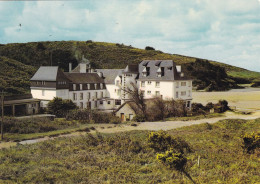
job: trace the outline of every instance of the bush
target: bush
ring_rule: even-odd
[[[167,151],[163,154],[157,154],[157,160],[165,165],[175,169],[179,171],[183,171],[185,166],[187,163],[187,158],[181,153],[176,153],[173,149],[169,149],[171,150]]]
[[[249,134],[245,134],[243,137],[243,145],[244,151],[245,149],[247,153],[252,153],[256,150],[254,149],[260,148],[260,133],[253,133]]]
[[[137,114],[133,119],[133,121],[140,122],[145,122],[146,119],[144,115],[140,114]]]
[[[145,50],[155,50],[153,47],[147,46],[146,45]]]
[[[66,116],[68,112],[69,111],[77,108],[77,106],[70,100],[64,100],[60,98],[56,97],[54,97],[54,99],[49,102],[47,106],[48,112],[57,116],[58,117],[66,117]]]
[[[109,123],[112,124],[117,124],[121,123],[121,119],[119,117],[115,116],[111,116]]]
[[[164,152],[171,149],[176,150],[174,151],[182,153],[187,152],[191,152],[191,149],[188,143],[183,140],[179,138],[174,138],[170,136],[167,132],[160,130],[162,131],[155,132],[151,132],[149,135],[148,139],[149,147],[153,148],[156,152]]]

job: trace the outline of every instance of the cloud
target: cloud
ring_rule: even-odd
[[[196,1],[184,0],[180,1],[174,0],[142,0],[126,1],[128,0],[90,1],[51,1],[0,2],[0,42],[4,43],[13,42],[43,41],[50,40],[90,40],[122,43],[141,48],[149,45],[166,52],[186,55],[215,60],[242,67],[253,70],[260,70],[260,56],[259,49],[260,37],[259,33],[260,27],[260,5],[258,0],[252,0],[248,1],[240,0],[227,0],[223,1],[215,0],[194,0]],[[18,26],[22,22],[22,29]]]

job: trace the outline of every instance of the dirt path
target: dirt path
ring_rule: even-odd
[[[138,130],[152,130],[156,131],[161,130],[169,130],[186,126],[189,126],[197,124],[208,123],[215,123],[221,120],[228,119],[245,119],[247,120],[260,118],[260,111],[258,111],[250,115],[243,115],[237,114],[230,112],[225,113],[225,115],[226,116],[207,119],[196,120],[186,121],[175,121],[153,122],[145,122],[141,123],[137,126],[124,125],[120,125],[115,127],[104,125],[106,128],[103,127],[103,125],[99,125],[99,127],[95,129],[99,132],[104,133],[114,133],[127,131]],[[32,144],[48,140],[53,140],[60,137],[70,137],[83,135],[87,134],[84,132],[75,132],[70,134],[62,135],[55,137],[47,137],[30,140],[27,140],[19,142],[18,144]],[[12,146],[14,146],[18,143],[10,142],[3,142],[1,143],[0,144],[0,149],[4,148],[8,148]]]

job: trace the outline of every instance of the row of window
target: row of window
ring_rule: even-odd
[[[160,82],[155,82],[155,87],[160,87]],[[141,81],[141,87],[145,87],[145,81]],[[147,85],[151,85],[152,83],[152,81],[147,81]]]
[[[191,82],[185,82],[181,82],[181,85],[182,87],[187,86],[187,83],[188,83],[188,87],[191,87]],[[180,86],[180,82],[177,82],[176,88],[177,87],[178,88]]]
[[[115,100],[115,105],[121,105],[121,100]],[[86,105],[87,108],[91,108],[91,106],[92,102],[90,101],[91,102],[87,102]],[[93,104],[94,102],[94,108],[97,108],[98,106],[98,101],[94,101]],[[83,103],[84,102],[80,102],[79,105],[79,106],[82,110],[84,108]],[[99,103],[101,106],[105,103],[103,101],[99,101]],[[110,105],[111,103],[111,101],[107,101],[107,104]]]
[[[187,94],[187,92],[186,91],[182,91],[180,92],[181,96],[186,96]],[[179,98],[179,92],[177,90],[176,94],[176,98]],[[191,91],[189,89],[188,93],[188,97],[192,96],[191,95]]]
[[[85,85],[87,90],[89,90],[91,86],[90,85],[92,84],[84,84]],[[73,84],[73,90],[76,91],[77,89],[77,84]],[[103,83],[100,83],[99,86],[100,84],[100,89],[103,89],[104,87]],[[96,82],[94,85],[94,89],[97,89],[98,87],[98,85]],[[80,90],[83,90],[83,84],[80,84],[79,85]]]
[[[103,98],[104,97],[104,93],[102,92],[101,91],[99,96],[98,93],[98,92],[93,93],[96,95],[92,96],[92,98]],[[73,99],[74,101],[78,99],[78,94],[77,93],[73,93]],[[85,94],[81,93],[79,95],[79,100],[84,100],[84,95]],[[86,96],[86,99],[90,99],[91,98],[91,94],[89,91]]]
[[[36,81],[36,84],[39,85],[39,84],[44,85],[46,84],[45,81]]]
[[[61,85],[66,85],[68,83],[65,81],[58,81],[58,84]]]

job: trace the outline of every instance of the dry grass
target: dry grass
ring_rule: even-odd
[[[215,103],[219,100],[224,99],[228,101],[230,106],[236,106],[237,109],[244,110],[260,110],[260,91],[252,91],[250,92],[193,92],[193,102],[195,102],[205,104],[209,102],[211,102]]]

